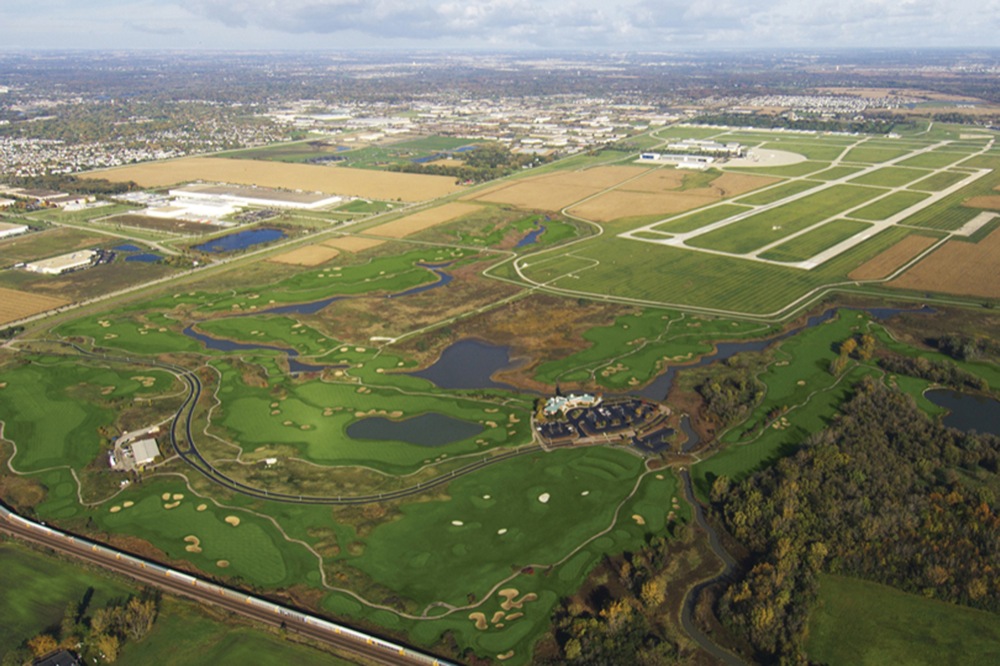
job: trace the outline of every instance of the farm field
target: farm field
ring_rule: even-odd
[[[587,170],[568,172],[561,172],[507,182],[470,197],[475,200],[512,205],[528,209],[537,209],[556,212],[583,199],[638,177],[647,172],[647,168],[636,166],[596,166]]]
[[[412,202],[437,198],[461,190],[450,177],[365,170],[249,160],[235,160],[213,157],[191,157],[161,162],[156,162],[92,172],[86,176],[121,182],[133,181],[143,187],[163,187],[197,180],[298,190],[314,191],[373,199],[397,199]]]
[[[989,663],[1000,659],[1000,627],[994,614],[909,594],[887,586],[849,577],[820,574],[819,603],[811,615],[806,650],[810,660],[831,664],[870,664],[899,663],[922,664],[953,663]]]
[[[409,215],[402,218],[366,229],[369,233],[392,238],[402,238],[477,211],[480,206],[462,202],[453,202]]]
[[[977,243],[954,240],[949,241],[894,280],[888,284],[894,288],[946,293],[985,298],[1000,298],[1000,274],[996,269],[1000,256],[1000,230],[996,230]]]
[[[57,308],[70,302],[64,299],[48,296],[43,296],[22,291],[0,287],[0,325],[42,312]]]
[[[860,280],[881,279],[887,277],[939,240],[930,236],[914,234],[904,238],[896,244],[859,266],[848,274],[849,278]]]

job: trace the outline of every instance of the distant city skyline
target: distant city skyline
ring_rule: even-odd
[[[39,0],[28,3],[4,2],[4,49],[180,49],[263,50],[370,49],[498,50],[543,49],[610,51],[667,51],[675,49],[766,48],[863,48],[954,48],[995,47],[1000,26],[1000,0],[816,0],[806,3],[790,0],[489,0],[214,0]]]

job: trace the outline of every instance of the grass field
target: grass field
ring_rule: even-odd
[[[61,227],[21,235],[8,240],[0,241],[0,266],[20,262],[27,262],[71,252],[76,250],[95,247],[108,242],[108,237],[71,228]]]
[[[805,260],[824,250],[852,237],[871,227],[868,223],[849,220],[834,220],[794,238],[762,254],[762,258],[788,262],[795,262]]]
[[[819,602],[810,617],[806,651],[810,660],[835,666],[843,665],[910,664],[918,665],[957,664],[983,664],[1000,662],[1000,618],[995,614],[925,598],[876,583],[840,576],[820,574]]]
[[[874,142],[867,142],[849,150],[843,158],[845,162],[856,162],[874,164],[880,163],[900,157],[907,154],[913,150],[913,146],[905,145],[877,144]],[[923,166],[919,164],[905,164],[905,166]]]
[[[667,232],[682,233],[693,231],[713,223],[723,220],[750,209],[750,207],[733,204],[725,204],[712,207],[702,211],[679,217],[674,217],[662,223],[655,225],[655,230]]]
[[[968,155],[961,153],[932,151],[903,160],[897,164],[902,167],[937,168],[948,166],[960,161]]]
[[[921,191],[934,192],[943,190],[955,184],[967,176],[967,174],[956,171],[942,171],[933,174],[927,177],[912,183],[908,187],[908,189]]]
[[[892,166],[894,167],[885,167],[854,178],[849,182],[860,185],[866,185],[884,187],[897,187],[905,185],[928,175],[926,170]]]
[[[879,195],[879,190],[842,184],[744,219],[738,222],[694,238],[687,241],[690,246],[735,253],[746,253],[787,236],[860,204]]]
[[[772,203],[818,186],[819,183],[807,180],[796,180],[779,186],[770,188],[765,191],[737,199],[737,203],[755,205],[762,205]]]
[[[917,192],[895,192],[849,214],[853,218],[876,221],[887,219],[900,212],[923,201],[928,195]]]

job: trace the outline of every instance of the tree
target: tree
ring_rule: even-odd
[[[33,637],[27,641],[27,645],[32,654],[37,658],[45,655],[57,649],[58,644],[55,638],[47,634],[40,634]]]
[[[120,648],[120,641],[116,636],[108,634],[99,634],[94,638],[92,643],[95,650],[101,653],[107,663],[114,663],[117,659]]]

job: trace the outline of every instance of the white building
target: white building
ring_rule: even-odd
[[[213,205],[224,203],[242,207],[257,206],[313,210],[341,203],[344,197],[318,192],[286,191],[270,188],[232,185],[193,184],[170,190],[168,194],[182,200],[202,202],[209,202]]]
[[[30,228],[26,225],[16,224],[0,222],[0,239],[6,239],[27,232]]]
[[[83,250],[75,252],[25,264],[25,270],[44,274],[56,275],[91,266],[93,257],[97,254],[94,250]]]

